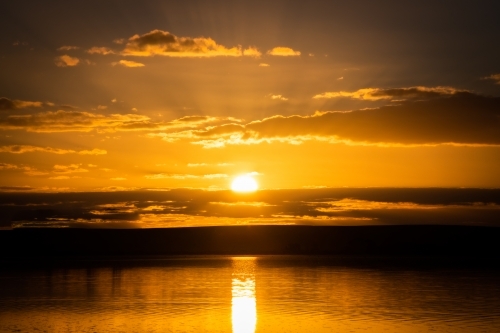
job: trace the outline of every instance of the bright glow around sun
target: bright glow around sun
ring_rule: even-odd
[[[235,178],[232,183],[231,185],[231,189],[236,192],[252,192],[257,190],[258,189],[258,185],[254,178],[247,174],[246,175],[242,175]]]

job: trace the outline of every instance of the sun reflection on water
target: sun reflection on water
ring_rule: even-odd
[[[232,323],[233,333],[254,333],[256,328],[257,316],[255,292],[255,273],[256,257],[234,257],[232,260],[233,269],[232,278]]]

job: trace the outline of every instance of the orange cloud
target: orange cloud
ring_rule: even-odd
[[[82,111],[71,111],[59,110],[23,115],[10,115],[0,119],[0,130],[24,130],[32,132],[88,132],[94,130],[103,132],[126,131],[149,131],[170,130],[182,128],[194,129],[200,127],[204,127],[208,124],[216,125],[217,123],[232,122],[240,122],[241,120],[230,117],[188,116],[168,122],[154,122],[147,116],[136,114],[117,114],[105,115]]]
[[[59,51],[63,51],[76,50],[80,48],[76,46],[62,46],[57,49]]]
[[[336,92],[325,92],[314,96],[313,99],[327,99],[344,97],[348,98],[372,101],[383,100],[396,100],[419,99],[428,99],[457,94],[463,92],[468,92],[465,90],[461,90],[451,87],[445,87],[441,86],[435,87],[430,87],[416,86],[418,87],[400,88],[389,89],[371,88],[360,89],[353,92],[340,91]]]
[[[5,97],[0,97],[0,110],[10,110],[26,108],[32,108],[49,107],[54,106],[54,104],[50,102],[31,101],[13,100],[9,99]]]
[[[94,54],[107,55],[114,54],[116,53],[112,50],[106,47],[93,47],[89,49],[86,52],[90,54]]]
[[[25,130],[33,132],[59,132],[78,131],[87,132],[94,129],[107,130],[130,130],[152,128],[158,127],[158,125],[150,122],[150,117],[133,114],[120,114],[104,115],[81,111],[68,111],[60,110],[58,111],[50,111],[27,115],[12,115],[0,120],[0,129],[5,130]]]
[[[500,84],[500,73],[496,74],[493,74],[489,76],[482,78],[484,79],[497,81],[494,83],[499,84]]]
[[[178,37],[166,31],[158,30],[154,30],[150,32],[142,35],[135,35],[128,39],[128,41],[122,54],[136,56],[153,56],[157,55],[173,57],[205,57],[228,56],[238,57],[244,55],[240,46],[229,48],[216,43],[213,39],[202,37],[195,38],[187,37]],[[252,56],[256,56],[256,49],[249,48],[245,50]]]
[[[243,55],[245,56],[249,56],[258,58],[263,54],[255,47],[249,47],[243,50]]]
[[[300,56],[301,52],[300,51],[296,51],[291,48],[287,47],[283,47],[279,46],[281,47],[275,47],[267,52],[267,54],[274,56]]]
[[[88,172],[88,170],[86,169],[81,168],[81,164],[72,164],[68,165],[54,165],[53,173],[65,174],[76,173]]]
[[[429,205],[419,204],[412,202],[394,202],[372,201],[347,198],[339,200],[323,202],[319,203],[315,202],[308,203],[320,212],[332,212],[355,211],[373,210],[396,209],[436,209],[449,207],[442,205]]]
[[[279,94],[277,95],[271,95],[271,97],[270,95],[271,99],[276,100],[286,101],[289,99]]]
[[[395,105],[354,111],[340,112],[336,111],[318,112],[310,116],[275,116],[251,122],[246,125],[231,123],[197,129],[162,134],[165,141],[183,138],[207,148],[223,147],[227,145],[248,144],[259,144],[265,142],[286,142],[292,144],[299,144],[305,141],[314,140],[355,145],[400,146],[466,145],[471,146],[500,145],[500,122],[500,98],[482,96],[469,93],[455,93],[450,96],[422,101],[411,100]]]
[[[137,62],[133,61],[125,60],[119,60],[121,61],[111,63],[113,66],[120,65],[126,67],[133,68],[142,67],[146,66],[142,63]]]
[[[97,149],[89,150],[83,150],[78,152],[73,150],[61,149],[49,147],[43,147],[27,145],[9,145],[7,146],[0,146],[0,153],[7,153],[20,154],[32,152],[40,152],[58,154],[69,154],[74,153],[84,155],[100,155],[107,154],[106,150]]]
[[[49,173],[40,171],[35,168],[28,166],[24,165],[20,165],[5,163],[0,163],[0,170],[6,170],[23,171],[23,173],[29,176],[37,176],[46,175]]]
[[[55,62],[56,66],[61,67],[72,67],[77,65],[80,63],[80,59],[76,58],[77,57],[72,57],[68,55],[63,55],[55,58]]]

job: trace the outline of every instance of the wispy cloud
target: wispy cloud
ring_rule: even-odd
[[[24,130],[34,132],[88,132],[94,130],[103,132],[126,131],[155,131],[172,129],[205,127],[208,123],[214,125],[227,122],[240,122],[241,120],[235,118],[229,117],[192,116],[188,116],[168,122],[162,122],[154,121],[147,116],[136,114],[115,114],[107,115],[83,111],[73,111],[59,110],[36,113],[34,114],[10,115],[0,119],[0,130]]]
[[[94,129],[110,130],[117,129],[124,129],[134,130],[134,128],[149,128],[158,126],[150,122],[150,117],[133,114],[120,114],[104,115],[81,111],[72,111],[58,110],[26,115],[12,115],[0,120],[0,129],[9,130],[25,130],[35,132],[56,132],[79,131],[90,131]]]
[[[426,99],[435,98],[452,95],[459,93],[467,92],[466,90],[462,90],[451,87],[437,86],[439,87],[430,87],[418,86],[416,87],[387,89],[373,88],[366,88],[351,92],[344,91],[332,92],[326,92],[318,94],[313,97],[315,99],[348,98],[372,101],[383,100],[396,100],[419,99]]]
[[[112,49],[105,47],[93,47],[89,49],[86,52],[90,54],[108,55],[115,54],[115,53]]]
[[[36,176],[47,175],[48,173],[49,172],[40,171],[33,167],[25,165],[20,164],[22,165],[7,163],[0,163],[0,170],[1,170],[21,171],[25,174],[29,176]]]
[[[77,50],[81,47],[75,46],[62,46],[57,49],[59,51],[64,51]]]
[[[11,110],[27,108],[33,108],[50,107],[54,106],[54,103],[48,102],[34,101],[12,100],[8,98],[4,97],[0,97],[0,110]]]
[[[79,164],[71,164],[69,165],[54,165],[53,171],[54,173],[63,174],[80,173],[84,172],[88,172],[90,171],[81,167],[83,165]]]
[[[102,155],[107,154],[106,150],[99,149],[85,150],[78,151],[72,150],[49,147],[44,147],[28,145],[9,145],[5,146],[0,146],[0,153],[5,153],[20,154],[34,152],[38,152],[58,154],[62,155],[63,154],[70,154],[91,155]]]
[[[120,66],[132,68],[142,67],[146,66],[142,63],[137,62],[133,61],[125,60],[119,60],[121,61],[111,63],[113,66],[120,65]]]
[[[280,94],[276,94],[278,95],[271,95],[270,98],[274,100],[277,100],[286,101],[289,99],[285,97]]]
[[[489,76],[482,78],[487,80],[491,80],[495,81],[496,84],[500,84],[500,73],[496,74],[493,74]]]

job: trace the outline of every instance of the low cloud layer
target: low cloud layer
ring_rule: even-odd
[[[430,89],[403,88],[401,89],[377,90],[362,94],[363,98],[396,99],[400,102],[376,108],[351,111],[331,111],[317,112],[312,115],[274,116],[245,124],[239,119],[228,117],[189,116],[166,122],[153,120],[147,116],[136,114],[115,114],[107,115],[83,111],[63,110],[42,112],[31,114],[7,114],[0,118],[0,130],[24,130],[34,132],[90,132],[143,131],[152,132],[147,136],[160,138],[168,142],[184,140],[209,148],[240,144],[257,144],[265,142],[285,142],[296,144],[311,140],[358,145],[397,146],[439,145],[443,144],[476,146],[487,145],[500,145],[500,98],[483,96],[450,88]],[[286,97],[279,95],[268,95],[272,99],[286,101]],[[10,108],[16,103],[4,98],[2,103]]]
[[[190,132],[182,132],[185,137],[189,136],[193,143],[200,144],[208,148],[219,147],[229,144],[256,144],[276,141],[296,144],[309,140],[318,140],[331,142],[364,145],[396,146],[401,145],[436,145],[443,144],[466,145],[500,145],[500,98],[488,97],[462,92],[445,97],[432,99],[425,101],[407,101],[396,105],[346,112],[319,112],[310,116],[276,116],[245,124],[225,124],[202,130],[194,130]],[[179,135],[179,133],[165,134],[165,140]]]
[[[353,225],[447,224],[458,225],[482,225],[499,226],[498,215],[500,211],[499,189],[436,189],[373,188],[315,189],[260,191],[243,197],[229,191],[176,190],[164,191],[139,191],[103,193],[20,193],[13,196],[12,191],[25,191],[33,189],[18,187],[0,188],[8,193],[0,193],[0,227],[85,227],[89,228],[138,227],[167,227],[252,224]],[[84,172],[79,165],[58,166],[61,174],[59,178],[69,178],[71,172]]]

